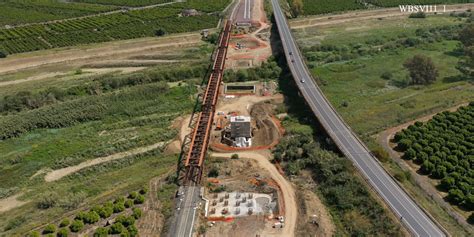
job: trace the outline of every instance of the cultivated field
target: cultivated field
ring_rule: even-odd
[[[196,0],[190,0],[183,3],[178,3],[170,5],[136,9],[119,11],[112,14],[96,15],[83,18],[76,18],[68,20],[21,26],[13,28],[4,29],[0,29],[0,52],[7,54],[13,54],[38,50],[101,42],[117,40],[122,40],[150,36],[160,36],[173,33],[178,33],[201,30],[216,27],[219,20],[219,12],[223,10],[230,1],[216,0],[208,1],[204,4]],[[190,8],[198,10],[198,15],[192,16],[181,16],[182,10]]]

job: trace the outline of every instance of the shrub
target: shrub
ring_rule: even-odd
[[[104,205],[98,212],[99,216],[102,218],[107,218],[109,217],[114,213],[113,204],[109,205]]]
[[[239,159],[239,155],[237,154],[232,154],[231,159]]]
[[[74,219],[77,220],[79,220],[84,221],[87,217],[87,213],[83,211],[81,211],[77,213]]]
[[[105,227],[98,227],[95,231],[93,235],[93,237],[107,237],[108,235],[109,229]]]
[[[133,199],[135,199],[138,195],[138,193],[134,191],[135,192],[131,192],[128,196],[128,198]]]
[[[84,221],[83,219],[84,223],[88,224],[92,224],[98,222],[100,219],[99,213],[98,215],[95,211],[89,211],[86,215]]]
[[[56,226],[53,224],[49,224],[43,229],[42,234],[47,234],[54,233],[56,230]]]
[[[113,207],[113,212],[115,213],[119,213],[125,210],[124,202],[117,202],[119,203],[115,203]]]
[[[57,236],[58,237],[67,237],[69,233],[67,229],[65,228],[61,228],[57,233],[56,237]]]
[[[133,208],[133,212],[132,215],[135,219],[139,219],[142,215],[142,210],[138,208]]]
[[[120,215],[115,218],[115,223],[122,223],[123,226],[127,227],[134,224],[135,222],[135,218],[132,216],[131,216]]]
[[[84,224],[82,220],[74,220],[69,227],[69,229],[73,232],[79,232],[84,226]]]
[[[387,71],[383,73],[382,72],[381,78],[387,80],[391,80],[393,78],[393,74],[391,72]]]
[[[131,225],[127,227],[128,232],[131,237],[139,236],[138,235],[138,230],[135,225]]]
[[[143,195],[139,195],[134,199],[134,203],[137,204],[143,204],[145,200],[145,197]]]
[[[124,206],[127,208],[129,208],[133,207],[134,203],[134,201],[129,199],[124,202]]]
[[[415,12],[417,13],[413,13],[409,15],[409,18],[426,18],[426,14],[423,12]]]
[[[57,199],[58,199],[56,194],[48,192],[43,195],[42,196],[38,202],[37,205],[38,208],[43,209],[47,209],[53,207],[57,204]]]
[[[39,237],[40,235],[41,234],[37,231],[30,231],[32,232],[28,233],[27,237]]]
[[[110,234],[119,234],[126,230],[126,229],[123,225],[122,223],[118,222],[110,226],[109,233]]]
[[[66,218],[67,219],[63,219],[60,224],[59,227],[66,227],[70,224],[70,220]]]
[[[148,193],[148,188],[145,184],[139,192],[139,193],[143,195],[147,193]]]
[[[216,167],[212,167],[208,173],[208,177],[217,177],[219,176],[219,172],[217,168]]]

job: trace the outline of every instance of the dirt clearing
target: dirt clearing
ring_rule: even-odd
[[[29,202],[24,201],[19,201],[17,198],[23,195],[23,193],[19,193],[12,196],[2,199],[0,199],[0,213],[5,212],[14,208],[19,207]]]
[[[257,161],[259,167],[263,169],[269,173],[271,178],[276,182],[281,189],[281,192],[283,196],[284,208],[285,223],[285,227],[281,229],[266,228],[264,232],[261,233],[262,236],[278,236],[291,237],[295,236],[295,232],[296,222],[298,214],[296,201],[296,197],[294,189],[291,183],[285,179],[285,178],[269,160],[271,157],[271,153],[268,151],[260,151],[256,152],[235,152],[235,154],[238,154],[240,158],[247,159],[251,159]],[[211,156],[216,157],[230,158],[234,153],[212,153]]]

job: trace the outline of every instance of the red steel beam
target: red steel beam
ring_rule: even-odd
[[[218,47],[216,51],[215,58],[213,65],[212,71],[207,84],[207,88],[203,100],[200,114],[194,131],[193,131],[191,143],[185,162],[185,173],[184,184],[199,184],[202,174],[202,168],[209,141],[213,120],[215,110],[215,106],[217,102],[220,84],[221,84],[225,62],[225,58],[227,53],[227,49],[229,42],[232,25],[231,21],[226,20],[224,28],[220,35]]]

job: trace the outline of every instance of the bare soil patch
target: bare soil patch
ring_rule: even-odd
[[[25,201],[22,201],[18,200],[19,197],[23,195],[23,193],[19,193],[3,199],[0,199],[0,213],[5,212],[12,209],[19,207],[29,202]]]

